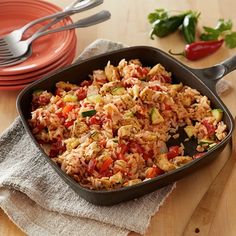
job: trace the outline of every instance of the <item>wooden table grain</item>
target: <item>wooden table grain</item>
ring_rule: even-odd
[[[157,8],[163,8],[171,10],[184,10],[193,9],[201,12],[200,21],[198,25],[199,31],[201,30],[203,25],[214,26],[219,18],[232,19],[236,30],[236,19],[235,15],[236,1],[232,0],[217,1],[215,0],[184,0],[180,1],[174,0],[118,0],[104,0],[104,4],[95,9],[72,16],[75,20],[96,12],[99,10],[106,9],[110,11],[112,15],[111,20],[100,25],[77,30],[78,42],[77,55],[88,45],[95,40],[99,38],[103,38],[121,42],[131,46],[140,45],[147,45],[156,47],[161,49],[167,51],[171,48],[176,51],[181,51],[185,45],[182,36],[178,32],[161,39],[150,40],[148,34],[150,29],[150,25],[147,21],[147,14]],[[150,225],[145,235],[150,236],[158,235],[163,236],[180,236],[188,220],[196,206],[214,178],[222,167],[229,155],[229,147],[226,147],[222,154],[213,162],[207,166],[177,182],[177,187],[165,202],[158,212],[152,217]],[[236,231],[236,170],[232,174],[226,186],[217,209],[217,213],[210,229],[209,235],[219,236],[223,235],[234,236]],[[18,91],[14,92],[10,91],[0,91],[0,133],[10,125],[17,115],[15,104]],[[217,53],[204,59],[194,62],[190,62],[183,58],[177,58],[182,62],[187,65],[194,68],[202,68],[214,65],[222,61],[231,56],[236,54],[236,49],[230,50],[223,46]],[[0,211],[0,236],[20,236],[25,235],[5,214],[1,209]],[[236,99],[236,72],[233,72],[224,78],[232,82],[232,90],[221,98],[235,117],[236,109],[235,103]],[[47,0],[62,7],[64,7],[73,0]],[[197,234],[193,232],[193,235],[201,235],[201,231]],[[137,234],[131,233],[132,236]]]

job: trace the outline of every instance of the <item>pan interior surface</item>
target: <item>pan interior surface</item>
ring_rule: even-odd
[[[223,119],[228,128],[228,135],[217,147],[209,151],[209,155],[205,155],[204,158],[194,161],[188,165],[182,167],[177,170],[155,178],[150,181],[126,188],[110,191],[96,191],[83,188],[76,182],[64,173],[56,164],[51,161],[49,157],[45,156],[47,160],[64,180],[77,192],[84,198],[93,203],[100,205],[111,205],[141,196],[177,180],[183,177],[190,172],[195,170],[206,163],[207,159],[213,159],[213,156],[219,153],[229,140],[232,132],[233,126],[232,116],[228,110],[218,97],[209,89],[207,87],[191,70],[167,54],[155,48],[143,46],[141,46],[123,49],[92,58],[75,64],[46,77],[40,81],[36,81],[30,86],[23,90],[18,97],[17,106],[20,116],[27,131],[30,135],[32,139],[41,150],[41,148],[33,136],[27,121],[31,115],[31,107],[32,93],[36,90],[45,90],[53,92],[55,84],[60,81],[66,81],[78,84],[83,81],[88,79],[93,70],[104,68],[109,60],[114,65],[118,65],[119,61],[123,59],[129,60],[132,59],[139,59],[144,66],[153,66],[159,63],[163,65],[167,71],[172,72],[173,83],[182,83],[196,89],[202,94],[207,96],[211,102],[212,107],[219,108],[224,111],[224,115]],[[183,129],[179,128],[180,139],[170,139],[166,145],[171,146],[177,144],[184,143],[185,149],[187,155],[192,155],[196,153],[197,141],[191,139],[186,142],[185,140],[187,137]]]

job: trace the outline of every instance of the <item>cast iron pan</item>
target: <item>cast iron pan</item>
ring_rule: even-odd
[[[205,165],[216,158],[230,140],[233,128],[233,120],[232,116],[227,108],[220,99],[216,93],[215,85],[219,79],[236,68],[236,55],[220,64],[204,69],[192,69],[184,65],[164,52],[155,48],[144,46],[138,46],[118,50],[113,52],[106,53],[81,62],[76,63],[64,69],[50,75],[39,81],[34,82],[33,84],[23,90],[18,97],[17,102],[17,108],[25,128],[38,148],[43,152],[46,159],[56,171],[63,180],[82,197],[88,201],[97,205],[111,205],[136,198],[151,192],[171,183],[179,179],[196,170],[201,166]],[[168,71],[172,72],[174,83],[182,82],[187,85],[198,90],[209,98],[213,107],[221,108],[224,112],[223,119],[228,128],[228,135],[224,140],[209,151],[201,158],[196,159],[180,168],[164,174],[148,181],[143,182],[136,185],[114,190],[104,191],[91,190],[81,187],[78,183],[66,174],[46,155],[32,134],[27,121],[30,117],[30,112],[32,96],[33,91],[40,89],[44,90],[53,91],[56,82],[61,81],[68,81],[72,83],[79,83],[87,79],[94,69],[103,69],[109,60],[114,65],[118,65],[119,61],[124,58],[127,60],[132,59],[139,58],[144,65],[149,66],[153,66],[160,62]],[[196,143],[192,140],[187,143],[183,141],[186,137],[185,133],[180,130],[181,135],[177,141],[171,140],[166,145],[173,145],[175,141],[176,143],[184,142],[185,147],[185,153],[192,156],[195,152]]]

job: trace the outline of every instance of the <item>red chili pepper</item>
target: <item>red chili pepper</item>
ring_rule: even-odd
[[[224,39],[220,39],[222,40],[204,41],[195,42],[191,44],[187,44],[185,47],[184,52],[180,53],[173,53],[170,49],[169,52],[170,54],[175,55],[182,55],[186,57],[188,59],[193,61],[196,60],[200,59],[209,55],[217,51],[222,45],[224,41]]]

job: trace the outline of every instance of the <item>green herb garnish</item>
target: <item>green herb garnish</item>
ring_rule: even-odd
[[[225,42],[227,47],[231,48],[235,48],[236,46],[236,32],[234,32],[232,31],[233,25],[232,20],[228,19],[230,20],[219,19],[217,23],[216,27],[213,28],[204,26],[203,28],[205,32],[200,35],[200,39],[204,41],[217,40],[220,38],[224,38]]]

